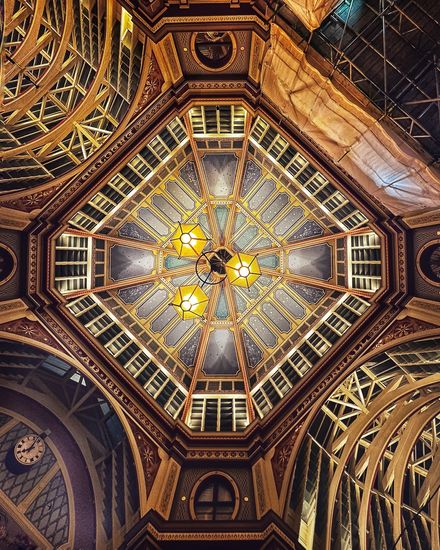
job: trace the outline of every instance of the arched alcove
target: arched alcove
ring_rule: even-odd
[[[123,535],[139,518],[139,491],[135,464],[126,432],[113,407],[91,380],[65,361],[41,349],[19,342],[0,340],[0,507],[5,518],[5,530],[12,529],[11,537],[19,536],[16,532],[19,526],[23,537],[28,537],[30,547],[95,548],[110,544],[115,547],[121,542]],[[34,434],[44,441],[45,452],[32,466],[13,472],[7,460],[18,441],[30,434]]]

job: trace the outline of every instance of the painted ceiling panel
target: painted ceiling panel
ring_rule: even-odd
[[[326,280],[330,279],[332,275],[332,268],[331,247],[327,244],[320,245],[301,248],[290,252],[288,256],[288,267],[291,272],[299,275]]]
[[[118,296],[127,304],[131,304],[135,302],[150,289],[154,285],[151,283],[149,284],[143,284],[123,289],[118,291]]]
[[[239,367],[234,340],[234,336],[231,330],[227,329],[215,329],[209,334],[208,344],[202,369],[205,375],[228,376],[235,376],[239,371]]]
[[[143,228],[135,222],[127,222],[119,229],[118,234],[122,237],[126,237],[143,241],[152,243],[156,243],[156,239],[152,236]]]
[[[213,197],[221,198],[231,195],[233,190],[238,159],[236,155],[227,153],[229,154],[207,154],[203,155],[202,160],[208,186],[209,192]]]
[[[114,245],[110,251],[110,275],[113,280],[125,279],[150,274],[153,270],[155,261],[153,252],[146,250],[142,250],[126,246]]]

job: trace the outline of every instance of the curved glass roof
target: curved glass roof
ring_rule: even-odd
[[[78,171],[80,166],[95,153],[114,132],[121,130],[135,107],[139,85],[143,85],[149,65],[143,62],[145,55],[145,37],[126,10],[109,0],[86,2],[79,0],[64,0],[57,2],[34,2],[26,0],[17,0],[14,5],[15,15],[7,13],[3,50],[5,57],[3,72],[2,107],[3,117],[0,132],[2,167],[1,192],[15,191],[53,182],[59,183]],[[13,3],[9,3],[5,11],[12,10]]]
[[[436,507],[427,502],[435,493],[433,487],[434,472],[438,470],[435,459],[440,425],[438,383],[440,356],[440,338],[431,338],[403,343],[371,358],[345,377],[312,419],[298,453],[292,483],[290,506],[300,512],[299,536],[302,543],[311,545],[318,540],[323,546],[322,537],[331,533],[332,544],[348,548],[379,546],[391,548],[395,541],[402,539],[403,548],[429,548],[434,538]],[[411,529],[404,529],[404,525],[411,525]]]
[[[336,183],[331,181],[264,116],[253,116],[240,104],[194,105],[182,118],[172,118],[129,159],[71,219],[69,226],[56,242],[53,283],[67,300],[66,306],[86,332],[100,343],[108,356],[141,384],[149,396],[174,418],[181,418],[195,431],[241,431],[257,416],[264,416],[343,339],[369,308],[372,298],[382,283],[381,238],[370,228],[367,216]],[[196,258],[180,258],[170,242],[180,223],[199,224],[209,240],[204,251],[226,249],[231,255],[238,252],[256,256],[262,273],[249,289],[231,285],[227,279],[220,284],[202,286],[210,300],[203,318],[182,320],[171,303],[180,286],[201,284],[195,272]]]

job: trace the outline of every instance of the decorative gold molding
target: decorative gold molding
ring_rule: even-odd
[[[439,325],[440,325],[440,303],[433,300],[430,300],[417,297],[413,297],[407,304],[407,309],[412,312],[412,315],[425,321],[430,322],[432,321]]]
[[[166,519],[168,519],[173,501],[173,495],[176,488],[177,483],[178,479],[178,474],[180,470],[179,465],[171,458],[169,465],[168,472],[166,480],[158,508],[158,512]]]
[[[253,475],[254,489],[256,497],[257,507],[257,517],[261,518],[268,509],[265,493],[265,486],[263,476],[262,465],[261,460],[255,464],[253,468]]]
[[[271,534],[275,533],[288,544],[290,548],[295,549],[294,542],[274,524],[272,523],[261,532],[239,531],[232,531],[226,532],[214,531],[208,532],[204,531],[196,532],[169,532],[163,533],[159,531],[150,523],[146,530],[158,541],[226,541],[265,541]]]
[[[23,230],[27,227],[31,220],[29,214],[23,211],[13,209],[5,206],[0,202],[0,228],[10,229],[15,230]],[[0,194],[0,200],[2,197]]]
[[[170,77],[172,83],[174,84],[183,78],[183,74],[176,48],[172,34],[168,33],[159,44],[157,51],[160,56],[158,60],[161,67],[168,70],[165,71]],[[168,80],[165,77],[165,82]]]
[[[181,23],[186,25],[191,24],[204,24],[223,23],[227,28],[229,23],[254,23],[266,31],[269,29],[269,25],[257,16],[253,15],[229,16],[228,15],[220,16],[200,16],[162,17],[159,21],[151,30],[154,34],[164,26],[172,24],[177,24]]]
[[[440,210],[436,209],[428,212],[424,212],[410,216],[404,217],[403,220],[410,228],[414,228],[425,227],[440,224]]]
[[[254,82],[259,83],[261,73],[262,63],[265,45],[265,41],[253,32],[252,34],[250,51],[249,68],[249,76]]]

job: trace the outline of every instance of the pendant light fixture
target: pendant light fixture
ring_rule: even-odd
[[[180,257],[198,257],[195,266],[195,273],[202,285],[185,285],[178,288],[171,304],[176,310],[180,317],[185,320],[203,316],[209,299],[203,289],[204,285],[213,285],[222,284],[226,279],[233,285],[249,289],[261,274],[260,268],[256,256],[243,253],[235,253],[224,247],[217,248],[213,250],[203,251],[208,241],[200,224],[179,224],[170,241]]]
[[[200,286],[196,285],[188,285],[179,287],[175,295],[172,303],[180,317],[184,320],[200,317],[201,318],[206,309],[208,302],[208,297]]]
[[[184,257],[199,256],[202,252],[208,240],[199,224],[183,224],[179,223],[179,226],[170,241],[178,253],[180,257]]]
[[[226,272],[229,282],[233,285],[250,289],[248,288],[256,281],[261,274],[261,271],[258,262],[257,257],[243,253],[236,253],[226,264]]]

